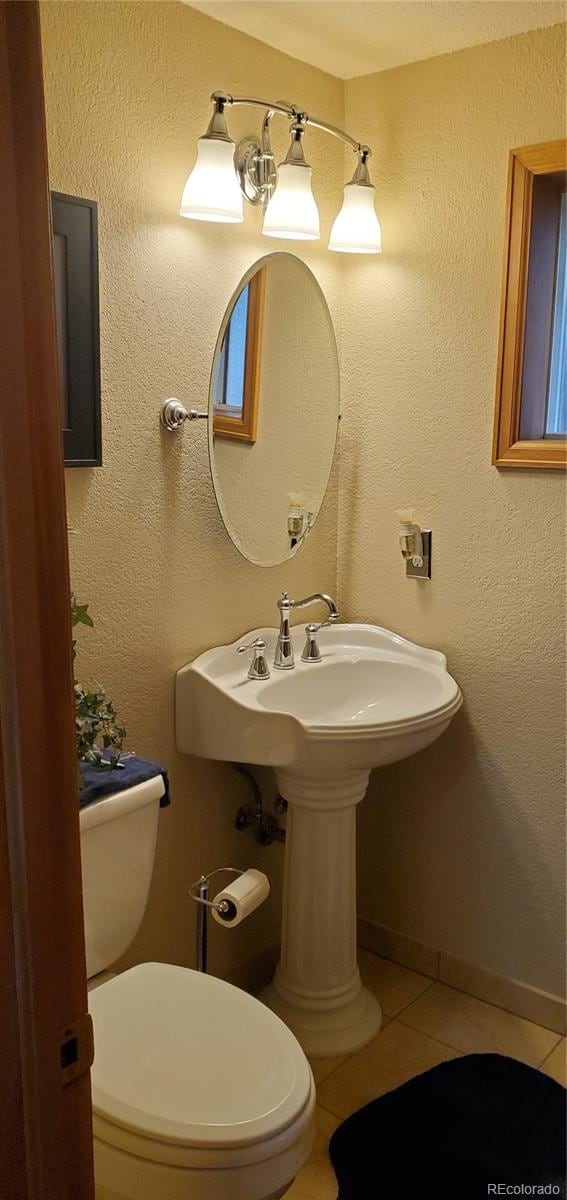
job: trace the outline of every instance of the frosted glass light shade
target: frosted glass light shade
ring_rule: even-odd
[[[181,216],[197,220],[230,223],[243,222],[243,199],[234,167],[234,155],[235,147],[233,142],[203,137],[199,139],[197,145],[197,160],[186,182],[182,197],[180,211]]]
[[[380,253],[382,248],[381,239],[381,230],[374,206],[375,190],[373,186],[350,183],[345,186],[343,204],[333,224],[328,248],[332,251],[351,253]]]
[[[266,236],[298,240],[317,240],[320,235],[320,222],[318,209],[312,191],[311,183],[312,171],[308,166],[283,163],[278,169],[278,179],[276,188],[267,206],[262,231]]]

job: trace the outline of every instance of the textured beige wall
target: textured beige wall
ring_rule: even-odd
[[[340,540],[340,606],[357,619],[379,622],[425,645],[443,649],[464,692],[465,708],[443,739],[421,755],[375,775],[360,821],[360,910],[364,916],[501,973],[555,993],[562,992],[564,881],[563,621],[564,481],[561,473],[498,471],[490,465],[508,149],[565,136],[564,29],[556,27],[346,83],[346,121],[375,147],[373,167],[386,252],[379,261],[349,262],[345,271]],[[433,529],[433,581],[428,585],[406,580],[398,549],[395,509],[414,503],[419,521]]]
[[[174,805],[162,814],[155,876],[147,916],[128,960],[153,957],[179,963],[192,961],[194,912],[185,894],[189,884],[201,871],[236,862],[266,868],[275,887],[270,901],[237,931],[212,930],[212,968],[223,972],[278,937],[282,847],[261,850],[250,837],[233,830],[235,808],[248,797],[230,768],[178,756],[173,739],[173,688],[175,671],[203,649],[275,620],[275,603],[284,585],[294,594],[336,587],[336,489],[332,490],[307,548],[290,564],[270,571],[247,565],[229,542],[216,507],[208,467],[206,430],[198,425],[176,437],[160,432],[156,417],[162,400],[173,394],[198,407],[206,406],[213,349],[224,310],[243,273],[255,259],[279,247],[260,235],[260,214],[249,209],[241,229],[184,221],[177,216],[181,190],[209,116],[208,96],[214,88],[295,99],[341,125],[343,88],[337,80],[265,47],[177,2],[47,3],[41,4],[51,184],[54,189],[99,200],[104,468],[68,471],[69,522],[79,532],[71,538],[72,580],[81,598],[89,601],[97,628],[80,636],[79,673],[104,682],[127,726],[130,746],[170,767]],[[343,171],[341,147],[315,134],[309,144],[324,230],[328,235]],[[336,321],[339,268],[322,243],[302,254],[320,281]],[[230,116],[232,136],[259,128],[258,121],[241,111]],[[280,155],[287,141],[286,123],[276,122],[275,144]]]

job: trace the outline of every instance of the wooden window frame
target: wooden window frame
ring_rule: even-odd
[[[507,218],[501,308],[496,399],[492,463],[497,467],[565,469],[567,465],[567,438],[541,438],[530,440],[520,439],[520,425],[528,282],[534,183],[535,177],[555,174],[567,170],[567,141],[563,139],[540,145],[517,148],[510,152],[507,199]]]
[[[263,336],[265,299],[265,268],[261,268],[248,282],[248,300],[242,413],[241,417],[225,415],[220,409],[226,406],[215,406],[213,410],[213,431],[215,436],[253,443],[257,437],[262,342]],[[225,340],[230,326],[230,319],[224,334]]]

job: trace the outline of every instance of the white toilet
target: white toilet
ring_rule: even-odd
[[[92,1071],[96,1200],[275,1200],[283,1195],[309,1156],[313,1144],[315,1091],[311,1068],[297,1040],[279,1018],[253,997],[217,978],[168,964],[146,963],[104,980],[89,992],[89,1008],[94,1022],[95,1059]],[[87,966],[89,979],[107,971],[133,939],[144,913],[153,867],[162,781],[161,776],[100,800],[80,813]]]

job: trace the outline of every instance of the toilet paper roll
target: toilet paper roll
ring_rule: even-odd
[[[223,900],[229,905],[227,913],[222,913],[213,908],[212,913],[215,920],[222,925],[233,927],[237,925],[248,916],[268,897],[270,890],[269,880],[263,872],[255,869],[249,869],[233,881],[230,885],[215,896],[213,902],[216,906]]]

